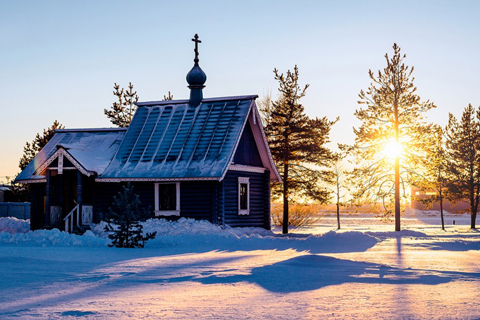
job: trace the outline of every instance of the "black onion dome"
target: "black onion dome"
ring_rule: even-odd
[[[190,70],[186,77],[187,83],[191,86],[203,86],[207,79],[207,77],[203,70],[201,69],[197,63],[195,63],[194,67]]]

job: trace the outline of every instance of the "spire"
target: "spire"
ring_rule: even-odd
[[[195,107],[199,105],[199,104],[203,98],[203,93],[202,89],[205,87],[204,84],[207,78],[206,75],[200,67],[198,63],[199,62],[198,55],[199,55],[198,48],[198,43],[201,43],[201,39],[200,41],[197,33],[192,40],[195,44],[194,53],[195,51],[194,66],[187,75],[186,79],[189,86],[187,86],[191,89],[190,96],[190,105]]]

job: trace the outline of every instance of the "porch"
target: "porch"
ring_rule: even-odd
[[[64,167],[62,171],[57,168],[53,167],[46,170],[46,187],[44,199],[44,229],[51,229],[56,228],[68,232],[74,232],[82,233],[90,228],[89,224],[93,222],[94,185],[94,178],[85,175],[80,171],[73,167]]]

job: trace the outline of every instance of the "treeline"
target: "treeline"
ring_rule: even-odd
[[[471,228],[475,228],[480,191],[480,107],[477,111],[470,105],[466,107],[460,120],[450,113],[446,128],[426,121],[425,113],[436,107],[433,102],[421,99],[414,84],[413,69],[404,63],[405,57],[398,45],[394,43],[392,56],[385,55],[386,67],[376,73],[369,69],[370,86],[365,90],[360,90],[358,103],[361,107],[353,112],[362,125],[354,128],[355,142],[351,145],[339,144],[339,152],[333,152],[326,147],[331,128],[339,119],[331,121],[325,118],[308,118],[300,101],[305,96],[308,85],[300,86],[297,66],[283,74],[274,69],[275,78],[279,84],[279,96],[275,101],[268,97],[261,102],[264,123],[272,154],[284,183],[273,187],[274,194],[281,196],[283,201],[283,232],[288,233],[289,203],[309,199],[321,204],[329,202],[333,199],[337,207],[337,222],[340,229],[339,208],[347,202],[354,204],[377,203],[383,204],[385,216],[395,215],[395,230],[400,231],[400,213],[406,199],[408,186],[416,186],[424,190],[435,190],[437,195],[423,201],[426,205],[447,199],[453,202],[466,201],[470,204]],[[344,170],[345,158],[353,169]],[[441,210],[443,228],[443,210]]]
[[[480,107],[476,110],[470,105],[465,108],[461,119],[457,120],[453,114],[449,114],[448,124],[444,127],[426,121],[425,113],[436,107],[433,102],[421,99],[414,84],[413,69],[404,63],[406,57],[395,43],[392,56],[385,54],[386,67],[374,73],[369,69],[370,86],[359,93],[358,108],[354,113],[361,123],[359,127],[354,127],[355,139],[353,145],[339,144],[336,153],[327,147],[331,128],[340,119],[311,118],[306,114],[301,99],[306,95],[309,85],[300,86],[298,66],[283,74],[274,68],[274,76],[278,83],[278,96],[275,100],[268,96],[259,102],[262,119],[272,154],[283,181],[272,186],[273,196],[283,200],[283,232],[288,234],[290,203],[308,200],[321,204],[335,202],[337,209],[337,222],[340,229],[340,207],[349,203],[354,204],[377,203],[383,204],[385,216],[395,215],[395,230],[400,230],[400,213],[406,200],[407,187],[413,185],[425,190],[435,191],[436,195],[422,201],[428,206],[437,201],[442,205],[445,199],[453,202],[466,201],[470,204],[471,228],[475,228],[475,224],[480,195]],[[118,99],[104,113],[114,125],[127,128],[135,112],[138,96],[131,83],[125,90],[115,83],[113,93]],[[22,170],[53,135],[54,130],[64,127],[56,120],[52,126],[36,137],[32,143],[27,142],[19,165]],[[173,96],[169,91],[163,100],[172,100]],[[347,160],[351,169],[345,169]],[[442,228],[444,228],[442,208]]]

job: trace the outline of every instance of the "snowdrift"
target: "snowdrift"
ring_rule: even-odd
[[[169,221],[162,219],[152,219],[143,223],[144,232],[157,232],[156,238],[147,242],[145,248],[159,248],[188,251],[221,250],[231,251],[236,250],[262,250],[269,249],[286,250],[290,249],[315,253],[364,251],[372,247],[379,241],[376,237],[360,232],[347,232],[341,233],[331,232],[321,235],[303,235],[293,234],[288,236],[280,235],[261,228],[234,228],[215,225],[205,221],[181,218],[177,221]],[[0,225],[2,229],[0,233],[0,245],[49,246],[74,246],[97,247],[107,246],[110,242],[108,235],[104,230],[105,222],[92,226],[92,230],[88,231],[82,236],[62,232],[56,229],[29,231],[27,222],[18,219],[8,220],[0,217]]]
[[[4,232],[13,234],[16,233],[27,233],[30,229],[30,222],[29,220],[25,220],[19,219],[12,217],[3,217],[1,218],[0,219],[0,232]]]

